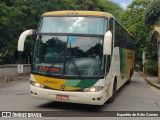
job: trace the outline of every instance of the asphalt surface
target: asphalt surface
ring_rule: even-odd
[[[0,111],[21,111],[19,112],[28,111],[47,111],[52,111],[48,113],[50,114],[54,114],[52,118],[51,117],[45,118],[22,118],[25,119],[50,119],[54,120],[71,119],[81,119],[85,120],[86,119],[102,119],[108,115],[105,115],[109,113],[112,114],[109,112],[115,111],[116,113],[121,112],[123,112],[128,111],[126,112],[137,111],[141,112],[148,111],[159,112],[160,110],[160,90],[155,88],[146,82],[144,78],[137,72],[135,72],[129,85],[124,85],[118,92],[114,102],[110,104],[105,104],[102,106],[94,106],[78,104],[66,103],[62,103],[50,101],[33,99],[30,94],[29,83],[28,79],[23,79],[4,83],[0,83]],[[113,119],[120,119],[119,117],[117,118],[109,117],[109,116],[106,118]],[[153,117],[149,119],[151,120],[155,120],[157,118]],[[139,119],[143,119],[141,116]],[[16,118],[11,118],[14,119],[18,119]],[[10,118],[6,118],[4,119],[8,119]],[[128,118],[131,119],[133,118]]]

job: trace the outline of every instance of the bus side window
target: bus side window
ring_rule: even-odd
[[[113,18],[110,18],[109,23],[109,29],[113,34]]]
[[[111,31],[112,35],[112,41],[114,41],[114,19],[112,18],[110,18],[109,23],[109,30]],[[113,44],[112,42],[112,46],[113,48]],[[112,52],[113,52],[113,51],[112,50]]]
[[[111,56],[107,56],[106,63],[106,71],[108,72],[110,68],[111,64]],[[114,24],[114,20],[115,19],[111,18],[109,20],[109,30],[110,30],[112,34],[114,34],[113,31],[114,27],[113,29]],[[113,40],[114,36],[113,38],[112,36],[112,42]],[[112,46],[112,48],[113,48],[113,47]],[[113,51],[112,50],[112,52],[113,52]]]
[[[120,29],[119,31],[120,27],[118,23],[117,22],[117,21],[115,21],[115,45],[113,46],[118,47],[120,46]]]

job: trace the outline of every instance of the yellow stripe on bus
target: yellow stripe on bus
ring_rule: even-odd
[[[69,80],[64,79],[54,78],[47,77],[38,75],[33,75],[35,79],[37,82],[42,84],[48,87],[59,90],[77,90],[81,88],[69,86],[65,86],[65,83]],[[62,87],[63,85],[64,87],[65,88]]]
[[[132,50],[126,49],[126,75],[127,81],[130,77],[130,70],[134,67],[134,63],[135,59],[134,61],[135,57],[135,52]]]

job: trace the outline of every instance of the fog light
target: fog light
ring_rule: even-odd
[[[103,98],[99,97],[98,96],[97,100],[101,100]]]

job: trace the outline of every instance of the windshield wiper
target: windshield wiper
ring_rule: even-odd
[[[82,78],[82,75],[79,70],[73,58],[70,53],[68,53],[69,57],[69,61],[72,61],[70,62],[74,65],[73,66],[77,73],[80,78]],[[67,66],[66,68],[64,68],[66,71]],[[66,58],[68,57],[67,55]]]
[[[82,77],[82,75],[79,70],[75,62],[74,61],[73,56],[72,58],[71,54],[68,53],[68,55],[67,53],[65,59],[63,58],[61,56],[65,53],[61,53],[55,60],[56,60],[56,62],[51,64],[51,65],[46,72],[47,76],[49,74],[51,70],[55,65],[56,64],[60,61],[63,62],[65,60],[65,62],[68,60],[68,57],[70,62],[71,60],[71,64],[72,63],[75,70],[76,70],[77,74],[81,79]],[[63,75],[65,72],[67,67],[65,65]]]
[[[64,53],[62,53],[64,52],[60,53],[58,57],[56,58],[55,59],[56,62],[52,63],[51,65],[46,72],[47,76],[51,70],[55,65],[56,64],[59,62],[63,62],[64,60],[64,58],[62,57]]]

